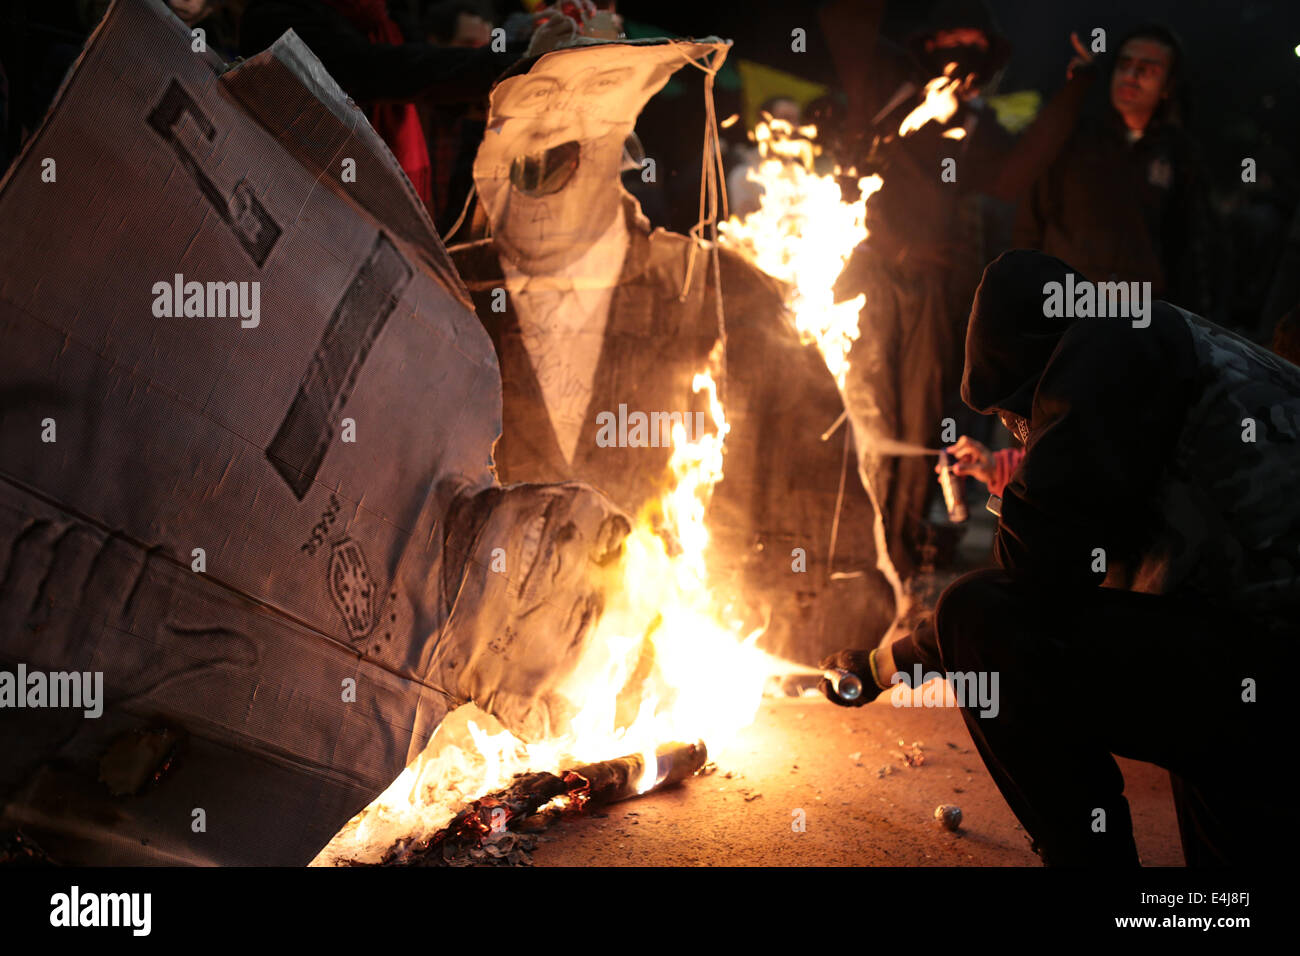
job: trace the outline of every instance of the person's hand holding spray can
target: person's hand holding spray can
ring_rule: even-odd
[[[964,498],[962,477],[955,473],[946,450],[940,450],[937,470],[949,520],[955,524],[963,523],[968,520],[969,515]]]

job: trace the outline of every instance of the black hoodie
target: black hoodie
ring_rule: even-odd
[[[1300,411],[1300,373],[1251,344],[1164,302],[1150,302],[1149,324],[1138,328],[1127,318],[1052,318],[1044,314],[1048,283],[1066,283],[1070,265],[1034,250],[1013,250],[987,266],[969,318],[962,397],[980,413],[1008,413],[1028,420],[1026,455],[1004,492],[995,543],[996,564],[1025,577],[1064,608],[1095,586],[1170,593],[1250,608],[1255,584],[1276,590],[1277,575],[1252,564],[1250,555],[1291,545],[1300,530],[1292,504],[1297,488],[1269,496],[1266,509],[1253,508],[1254,489],[1296,483],[1287,456],[1295,454],[1295,412]],[[896,668],[908,673],[917,662],[927,670],[941,669],[932,623],[927,622],[910,638],[893,645]],[[1256,444],[1242,444],[1239,399],[1247,395],[1246,411],[1278,426]],[[1098,549],[1105,551],[1105,572],[1099,570]]]
[[[1056,318],[1045,315],[1049,283],[1065,288],[1073,271],[1076,286],[1085,278],[1062,261],[1035,251],[1013,250],[988,265],[976,294],[968,326],[962,398],[980,413],[1007,413],[1028,420],[1027,455],[1004,492],[994,554],[1000,566],[1027,573],[1043,586],[1054,589],[1124,582],[1120,568],[1134,561],[1154,523],[1159,503],[1154,500],[1197,391],[1197,362],[1185,319],[1167,303],[1149,301],[1147,318]],[[1105,550],[1107,573],[1095,571],[1097,547]]]

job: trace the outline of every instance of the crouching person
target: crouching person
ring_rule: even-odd
[[[1285,720],[1279,705],[1287,691],[1282,652],[1300,632],[1300,370],[1203,319],[1160,301],[1143,317],[1058,319],[1045,316],[1044,295],[1072,270],[1064,262],[1035,252],[1012,251],[989,264],[977,292],[967,333],[963,399],[981,414],[997,414],[1027,450],[1002,493],[994,551],[997,567],[960,577],[943,593],[933,615],[904,637],[874,651],[843,651],[822,663],[855,671],[877,693],[917,672],[997,673],[997,707],[959,700],[966,724],[990,774],[1048,865],[1138,865],[1122,774],[1112,754],[1159,764],[1170,772],[1185,860],[1190,865],[1238,865],[1278,858],[1295,827],[1278,819],[1287,805],[1278,780]]]

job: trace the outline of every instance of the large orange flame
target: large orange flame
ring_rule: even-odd
[[[744,636],[711,590],[708,566],[709,535],[704,516],[714,487],[723,475],[723,449],[729,427],[710,371],[694,376],[693,390],[706,396],[714,429],[690,442],[681,424],[672,429],[671,486],[654,508],[641,515],[625,542],[624,587],[613,594],[587,652],[561,688],[561,695],[579,707],[568,731],[561,737],[526,745],[470,704],[448,715],[425,750],[389,788],[345,826],[312,862],[323,866],[349,859],[375,860],[397,839],[419,839],[439,830],[466,803],[504,786],[517,772],[559,771],[568,766],[639,752],[646,756],[646,773],[638,783],[641,793],[656,785],[654,749],[663,741],[703,739],[714,753],[754,719],[768,677],[793,667],[755,648],[761,629]],[[624,710],[630,689],[637,708],[629,720]]]
[[[860,194],[855,201],[844,201],[835,175],[818,175],[813,169],[812,139],[816,134],[815,126],[795,130],[782,119],[761,122],[754,132],[762,160],[748,178],[764,187],[760,208],[742,219],[734,216],[719,227],[723,242],[741,253],[762,271],[786,284],[789,291],[787,304],[802,339],[814,342],[842,390],[848,369],[848,354],[859,333],[859,313],[865,302],[863,295],[835,304],[832,289],[855,247],[867,237],[866,208],[869,197],[884,184],[879,174],[858,179]]]

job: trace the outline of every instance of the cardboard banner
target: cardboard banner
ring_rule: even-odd
[[[491,452],[500,430],[500,381],[493,349],[421,205],[377,134],[293,34],[229,72],[213,54],[192,51],[190,32],[159,0],[117,0],[73,68],[50,114],[0,188],[0,542],[0,672],[103,672],[102,716],[28,696],[0,708],[0,829],[23,827],[65,862],[305,863],[352,814],[388,785],[460,697],[427,678],[436,638],[450,614],[441,531],[451,501],[492,485]]]

